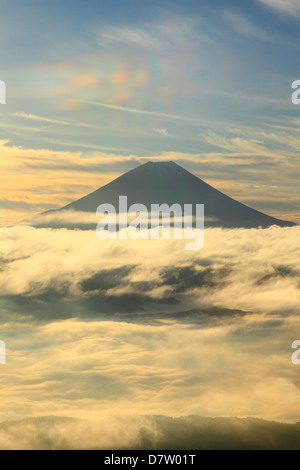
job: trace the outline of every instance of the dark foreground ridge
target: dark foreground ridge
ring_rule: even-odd
[[[134,455],[132,451],[151,450],[199,450],[300,450],[300,423],[289,424],[253,418],[213,418],[197,416],[188,416],[176,418],[160,415],[141,416],[141,425],[132,436],[130,440],[122,438],[122,434],[118,428],[113,435],[110,426],[111,442],[108,442],[99,430],[101,423],[97,424],[96,419],[91,423],[69,417],[45,416],[25,419],[18,421],[8,421],[0,423],[0,449],[67,450],[93,450],[116,449],[131,450],[130,454],[122,455]],[[79,443],[77,435],[82,436]],[[128,428],[133,425],[129,421]],[[94,438],[97,432],[98,438]]]
[[[150,212],[151,204],[160,204],[165,203],[169,205],[179,203],[183,208],[183,204],[192,204],[194,209],[197,204],[205,204],[205,226],[232,228],[254,228],[261,227],[265,228],[274,225],[283,227],[296,225],[295,223],[274,218],[240,203],[217,190],[177,164],[172,161],[168,162],[148,162],[126,173],[104,186],[84,197],[63,207],[58,211],[79,211],[95,213],[98,206],[104,203],[112,204],[118,211],[119,203],[119,196],[128,196],[128,207],[135,203],[144,204]]]

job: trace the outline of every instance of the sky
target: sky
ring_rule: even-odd
[[[225,193],[257,209],[288,220],[299,221],[299,136],[300,108],[291,103],[291,85],[300,75],[298,62],[300,38],[300,4],[299,0],[199,1],[88,1],[2,0],[0,4],[0,34],[1,80],[5,81],[7,89],[7,105],[0,105],[0,225],[21,221],[27,215],[62,206],[94,190],[128,170],[148,160],[173,160]]]

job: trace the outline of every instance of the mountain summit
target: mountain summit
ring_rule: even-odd
[[[68,210],[90,212],[94,213],[99,205],[105,203],[110,203],[117,209],[119,205],[119,196],[127,196],[129,206],[135,203],[140,203],[145,205],[150,212],[151,204],[159,204],[166,203],[170,205],[177,203],[181,205],[188,204],[205,204],[205,226],[220,226],[230,228],[242,227],[246,228],[259,227],[267,227],[272,225],[285,226],[294,226],[294,222],[283,221],[264,214],[245,205],[227,196],[203,181],[174,162],[154,162],[150,161],[124,174],[101,188],[78,200],[58,210]]]

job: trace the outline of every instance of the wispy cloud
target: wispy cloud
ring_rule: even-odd
[[[175,15],[169,15],[168,19],[162,19],[155,23],[145,23],[140,27],[133,25],[129,26],[109,27],[100,33],[96,33],[98,40],[101,44],[106,43],[115,43],[121,46],[137,47],[145,49],[158,51],[164,48],[180,47],[184,47],[190,44],[195,30],[195,25],[193,20],[187,17],[179,17]]]
[[[156,128],[155,127],[154,132],[160,135],[167,136],[169,135],[167,129],[163,128]]]
[[[13,116],[20,118],[27,119],[35,121],[40,121],[49,123],[53,124],[64,125],[70,125],[70,123],[66,121],[58,120],[53,119],[36,115],[22,112],[15,112],[17,113],[13,113]]]
[[[100,34],[100,38],[108,41],[112,41],[124,44],[133,45],[146,48],[159,48],[161,45],[160,41],[154,35],[147,32],[141,29],[132,27],[120,27],[118,28],[111,28],[107,31]]]
[[[243,15],[232,11],[226,11],[221,13],[226,20],[230,23],[233,28],[238,34],[250,37],[253,37],[262,40],[268,40],[270,39],[267,33],[260,27],[256,25]]]
[[[285,13],[293,16],[298,17],[300,16],[300,1],[298,0],[259,0],[261,3],[273,9],[274,9],[280,13]]]
[[[200,123],[201,121],[198,119],[193,118],[179,115],[175,114],[170,114],[157,111],[151,111],[137,108],[127,107],[99,102],[92,101],[80,100],[80,102],[87,104],[101,107],[105,108],[124,112],[140,114],[152,116],[157,116],[174,120],[180,120],[185,121],[196,122]]]

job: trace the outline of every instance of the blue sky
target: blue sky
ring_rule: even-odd
[[[7,104],[0,107],[1,173],[0,205],[13,219],[16,215],[62,205],[88,192],[147,159],[172,159],[228,194],[258,209],[287,218],[299,220],[299,136],[300,108],[291,103],[291,82],[300,77],[298,60],[300,43],[300,0],[198,1],[88,1],[10,0],[0,2],[1,79],[7,84]]]

